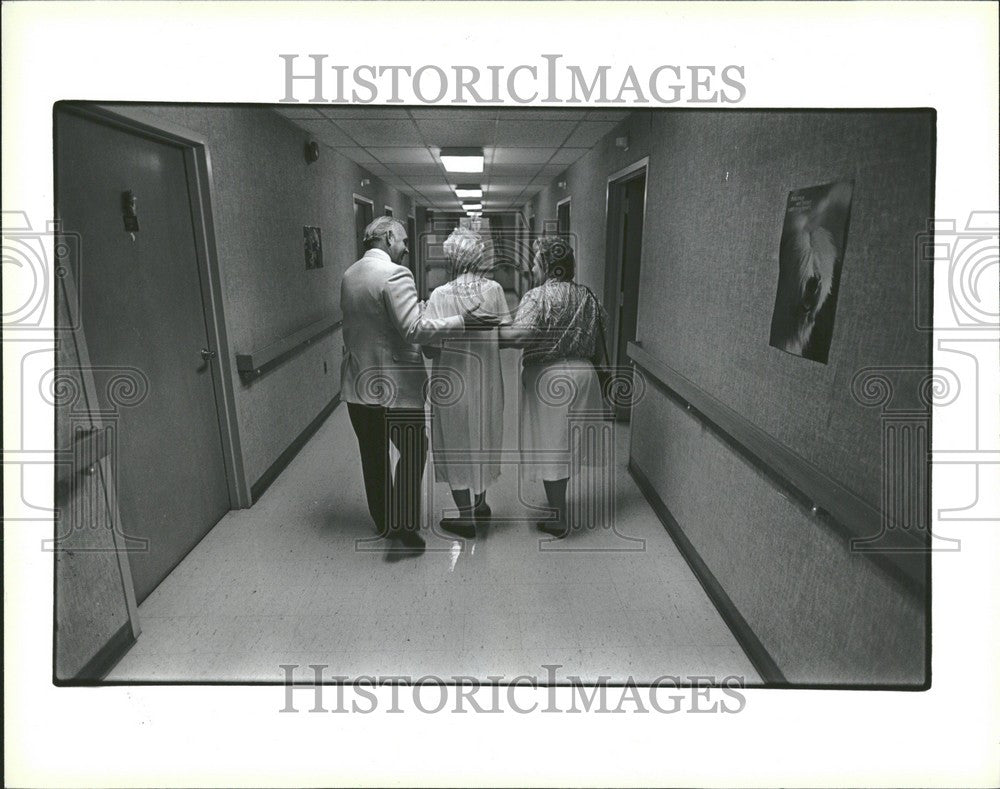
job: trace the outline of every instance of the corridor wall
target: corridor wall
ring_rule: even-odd
[[[412,201],[330,147],[322,146],[319,159],[309,164],[303,154],[309,135],[269,108],[250,106],[132,105],[128,108],[194,132],[207,140],[214,184],[212,199],[230,350],[233,354],[252,352],[288,336],[321,319],[339,316],[340,277],[356,259],[353,194],[372,199],[378,216],[386,205],[404,222],[413,209]],[[290,446],[330,404],[340,390],[341,331],[331,332],[265,374],[245,381],[234,371],[237,415],[247,480],[257,495],[276,472],[275,465]],[[324,267],[306,270],[304,263],[303,227],[320,226]]]
[[[555,220],[555,200],[572,194],[572,228],[580,254],[579,279],[600,294],[603,282],[606,176],[648,153],[649,161],[637,337],[644,351],[875,509],[882,507],[882,410],[863,406],[851,393],[855,374],[867,368],[928,367],[931,335],[915,329],[920,312],[914,294],[925,290],[927,273],[915,266],[914,243],[933,215],[934,111],[885,112],[774,112],[662,111],[635,114],[562,176],[566,189],[550,186],[533,203],[538,223]],[[662,386],[651,384],[632,415],[630,465],[669,514],[785,680],[795,683],[899,684],[919,687],[927,678],[927,576],[905,584],[891,568],[849,548],[848,531],[813,513],[715,429],[691,413]],[[853,178],[854,196],[829,363],[821,364],[769,347],[769,330],[778,276],[777,257],[788,193],[795,189]],[[611,149],[614,138],[628,132],[632,143],[627,153]]]
[[[605,297],[604,288],[607,176],[646,156],[649,152],[649,137],[652,113],[633,113],[563,174],[535,196],[529,209],[524,210],[526,225],[528,216],[534,215],[536,220],[536,233],[540,235],[547,230],[554,234],[557,211],[557,203],[567,197],[571,197],[571,239],[577,259],[577,280],[591,288],[601,299]],[[628,151],[618,148],[615,143],[615,137],[629,137]],[[560,181],[566,181],[565,189],[558,186]]]

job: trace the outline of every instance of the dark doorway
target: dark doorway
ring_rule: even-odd
[[[612,322],[609,352],[616,367],[623,368],[628,366],[627,344],[636,339],[646,177],[646,168],[644,163],[608,183],[608,262],[606,278],[606,305]],[[619,405],[616,415],[619,420],[630,420],[630,405]]]
[[[571,200],[568,197],[557,205],[557,231],[559,235],[566,236],[570,235],[570,208]]]
[[[210,345],[207,315],[211,314],[211,293],[196,244],[196,211],[185,147],[61,109],[55,115],[56,213],[66,231],[80,235],[81,258],[73,274],[79,289],[80,319],[97,385],[98,403],[88,405],[114,414],[116,449],[111,457],[123,532],[148,541],[148,550],[129,554],[137,602],[142,602],[231,507],[225,462],[213,367],[224,350]],[[145,382],[147,394],[127,407],[116,407],[118,374]],[[128,219],[129,195],[135,197],[135,223]]]
[[[416,277],[417,265],[417,251],[419,247],[416,236],[415,216],[408,216],[406,223],[408,251],[404,263]]]
[[[364,256],[364,248],[363,241],[365,228],[373,221],[374,203],[355,194],[354,199],[354,207],[356,238],[356,246],[357,260]]]

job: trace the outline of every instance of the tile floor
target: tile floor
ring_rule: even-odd
[[[496,519],[471,543],[425,533],[429,548],[423,556],[389,563],[367,514],[355,439],[345,406],[340,406],[252,509],[230,512],[139,607],[142,636],[106,678],[113,681],[282,681],[281,664],[324,664],[326,676],[393,675],[544,676],[543,664],[562,664],[558,677],[650,681],[662,675],[738,675],[751,685],[761,680],[626,471],[627,426],[616,434],[614,529],[585,530],[557,543],[532,529],[545,495],[539,483],[520,483],[514,466],[508,466],[488,497]],[[505,353],[505,434],[516,442],[517,354]],[[428,496],[434,524],[452,501],[446,485],[432,484]]]

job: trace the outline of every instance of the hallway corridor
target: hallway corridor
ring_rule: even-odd
[[[520,503],[515,467],[508,467],[488,495],[495,521],[467,545],[426,532],[428,551],[421,557],[390,563],[379,545],[371,545],[373,529],[365,504],[356,442],[345,407],[341,404],[252,509],[230,511],[140,606],[141,637],[107,677],[107,681],[282,681],[281,664],[299,664],[296,679],[310,679],[309,664],[324,664],[326,677],[370,675],[503,676],[546,676],[542,664],[560,664],[560,682],[571,676],[649,682],[661,676],[740,676],[751,686],[761,680],[627,472],[628,425],[617,425],[615,529],[576,533],[554,546],[535,530],[529,505],[544,505],[542,486],[525,485]],[[515,448],[519,353],[504,352],[505,448]],[[435,484],[433,523],[452,502],[446,484]]]

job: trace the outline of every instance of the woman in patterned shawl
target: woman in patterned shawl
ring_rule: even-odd
[[[491,514],[486,498],[486,490],[500,475],[499,455],[502,445],[504,399],[497,330],[469,332],[464,340],[446,340],[440,352],[425,348],[425,353],[434,359],[428,394],[432,411],[432,448],[436,481],[449,483],[460,517],[443,519],[440,525],[445,532],[466,538],[475,538],[475,522],[487,520]],[[450,262],[451,280],[433,291],[426,307],[426,316],[436,318],[462,314],[467,305],[478,304],[481,312],[498,317],[501,324],[511,323],[503,287],[490,277],[492,266],[484,252],[485,246],[480,234],[459,226],[445,242],[444,251]]]
[[[520,435],[522,465],[532,480],[542,480],[549,504],[556,512],[556,520],[537,523],[539,529],[558,538],[566,536],[571,525],[568,520],[566,494],[569,477],[583,466],[601,466],[604,460],[600,447],[589,446],[585,423],[605,418],[604,403],[596,368],[606,364],[604,311],[594,293],[586,286],[573,282],[575,263],[573,251],[562,237],[542,237],[536,244],[535,264],[542,270],[543,283],[523,295],[512,326],[500,329],[501,345],[523,347]]]

